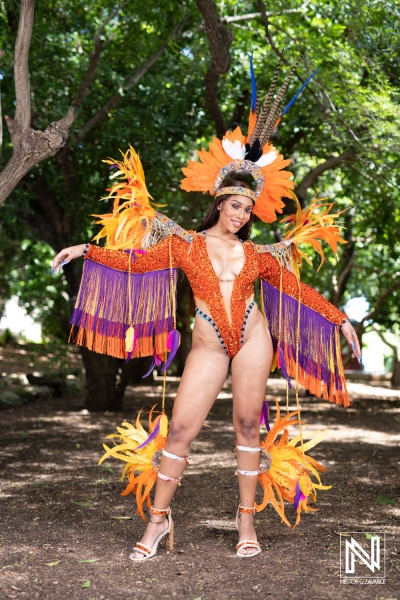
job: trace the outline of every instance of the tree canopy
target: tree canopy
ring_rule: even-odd
[[[33,167],[8,198],[0,213],[3,255],[13,248],[1,285],[4,302],[8,293],[17,293],[29,311],[39,311],[47,332],[62,337],[66,326],[54,326],[54,321],[67,323],[68,299],[75,300],[80,264],[66,269],[66,280],[49,280],[48,270],[51,253],[69,245],[91,239],[94,233],[91,215],[106,208],[98,203],[108,185],[108,170],[102,159],[116,156],[130,144],[139,150],[151,194],[170,216],[185,227],[195,229],[210,200],[201,194],[188,194],[180,190],[181,167],[224,126],[246,129],[250,97],[249,58],[253,56],[258,87],[265,94],[278,61],[282,59],[282,77],[299,60],[288,94],[289,99],[315,68],[320,70],[289,112],[273,137],[275,145],[290,159],[298,196],[304,206],[316,192],[337,202],[337,209],[344,210],[347,245],[341,247],[337,258],[328,252],[329,264],[318,271],[305,268],[302,277],[342,307],[349,298],[364,296],[371,307],[371,320],[392,331],[400,326],[400,244],[399,163],[400,119],[399,104],[400,60],[398,51],[399,13],[398,2],[365,0],[241,2],[204,0],[132,2],[128,0],[108,6],[94,0],[83,5],[75,0],[43,2],[36,6],[29,60],[33,128],[40,130],[67,114],[70,105],[76,112],[65,146],[56,154]],[[19,18],[19,2],[8,2],[0,13],[0,48],[5,52],[0,65],[2,114],[12,116],[14,109],[13,51]],[[281,228],[257,223],[253,235],[264,242],[279,239]],[[4,168],[12,154],[12,143],[4,127],[0,168]]]

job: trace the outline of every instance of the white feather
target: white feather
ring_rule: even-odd
[[[271,151],[264,155],[260,157],[260,158],[255,164],[260,167],[264,167],[274,162],[278,155],[276,151],[272,150]]]
[[[222,139],[222,145],[224,150],[228,156],[235,160],[240,160],[244,159],[245,153],[245,146],[241,144],[241,143],[238,139],[233,143],[226,138]]]

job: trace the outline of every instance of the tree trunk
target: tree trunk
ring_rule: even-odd
[[[393,357],[393,369],[391,381],[391,384],[393,388],[400,388],[400,362],[396,354],[394,354]]]
[[[81,354],[86,374],[86,387],[87,391],[86,400],[86,408],[90,411],[96,412],[113,411],[121,411],[123,396],[118,392],[117,381],[117,377],[121,360],[107,356],[95,353],[85,348],[81,348]]]
[[[81,354],[86,373],[86,408],[92,412],[102,412],[106,411],[117,412],[122,410],[124,394],[128,383],[138,383],[150,365],[151,357],[147,357],[133,360],[128,363],[124,363],[123,359],[117,359],[109,356],[96,353],[91,351],[86,348],[81,348]]]

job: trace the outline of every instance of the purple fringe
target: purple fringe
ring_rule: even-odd
[[[268,402],[264,399],[262,406],[262,408],[260,416],[260,425],[265,424],[266,428],[268,432],[270,431],[269,418],[269,407]]]
[[[84,264],[81,284],[76,305],[71,318],[71,323],[76,326],[91,330],[104,336],[124,339],[131,318],[139,341],[142,337],[149,337],[170,331],[173,326],[173,321],[170,297],[170,270],[166,269],[142,274],[130,274],[126,272],[116,270],[87,259]],[[132,314],[129,316],[128,277],[130,277],[131,300]],[[174,283],[176,283],[178,270],[173,268]],[[96,309],[94,314],[89,313],[94,305]]]
[[[330,378],[331,374],[326,356],[327,351],[332,347],[336,389],[342,391],[344,387],[340,376],[339,367],[341,359],[337,354],[335,339],[336,325],[330,322],[311,308],[301,304],[300,309],[300,318],[299,365],[305,372],[317,380],[322,381],[330,390]],[[289,358],[296,360],[296,339],[298,308],[298,300],[282,292],[282,323],[283,323],[281,344]],[[264,280],[262,280],[262,286],[265,312],[268,322],[274,348],[276,351],[279,328],[279,290]],[[286,370],[286,366],[283,361],[282,370]]]

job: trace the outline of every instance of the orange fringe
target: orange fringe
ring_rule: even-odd
[[[320,380],[305,372],[300,365],[297,366],[298,382],[302,385],[314,395],[325,400],[348,407],[351,403],[346,387],[345,377],[341,376],[340,378],[342,383],[343,389],[338,391],[336,388],[334,373],[331,373],[330,388],[330,395],[328,392],[328,386]],[[294,378],[296,374],[296,362],[293,358],[289,358],[285,351],[285,361],[289,375]]]
[[[87,347],[88,349],[101,354],[106,354],[113,357],[125,359],[127,355],[125,349],[125,339],[115,338],[108,337],[81,327],[79,328],[75,339],[73,340],[74,326],[71,327],[70,341],[77,345]],[[151,356],[155,351],[161,360],[165,360],[167,349],[167,344],[168,332],[154,336],[154,344],[152,337],[141,338],[137,340],[137,344],[131,358]]]

